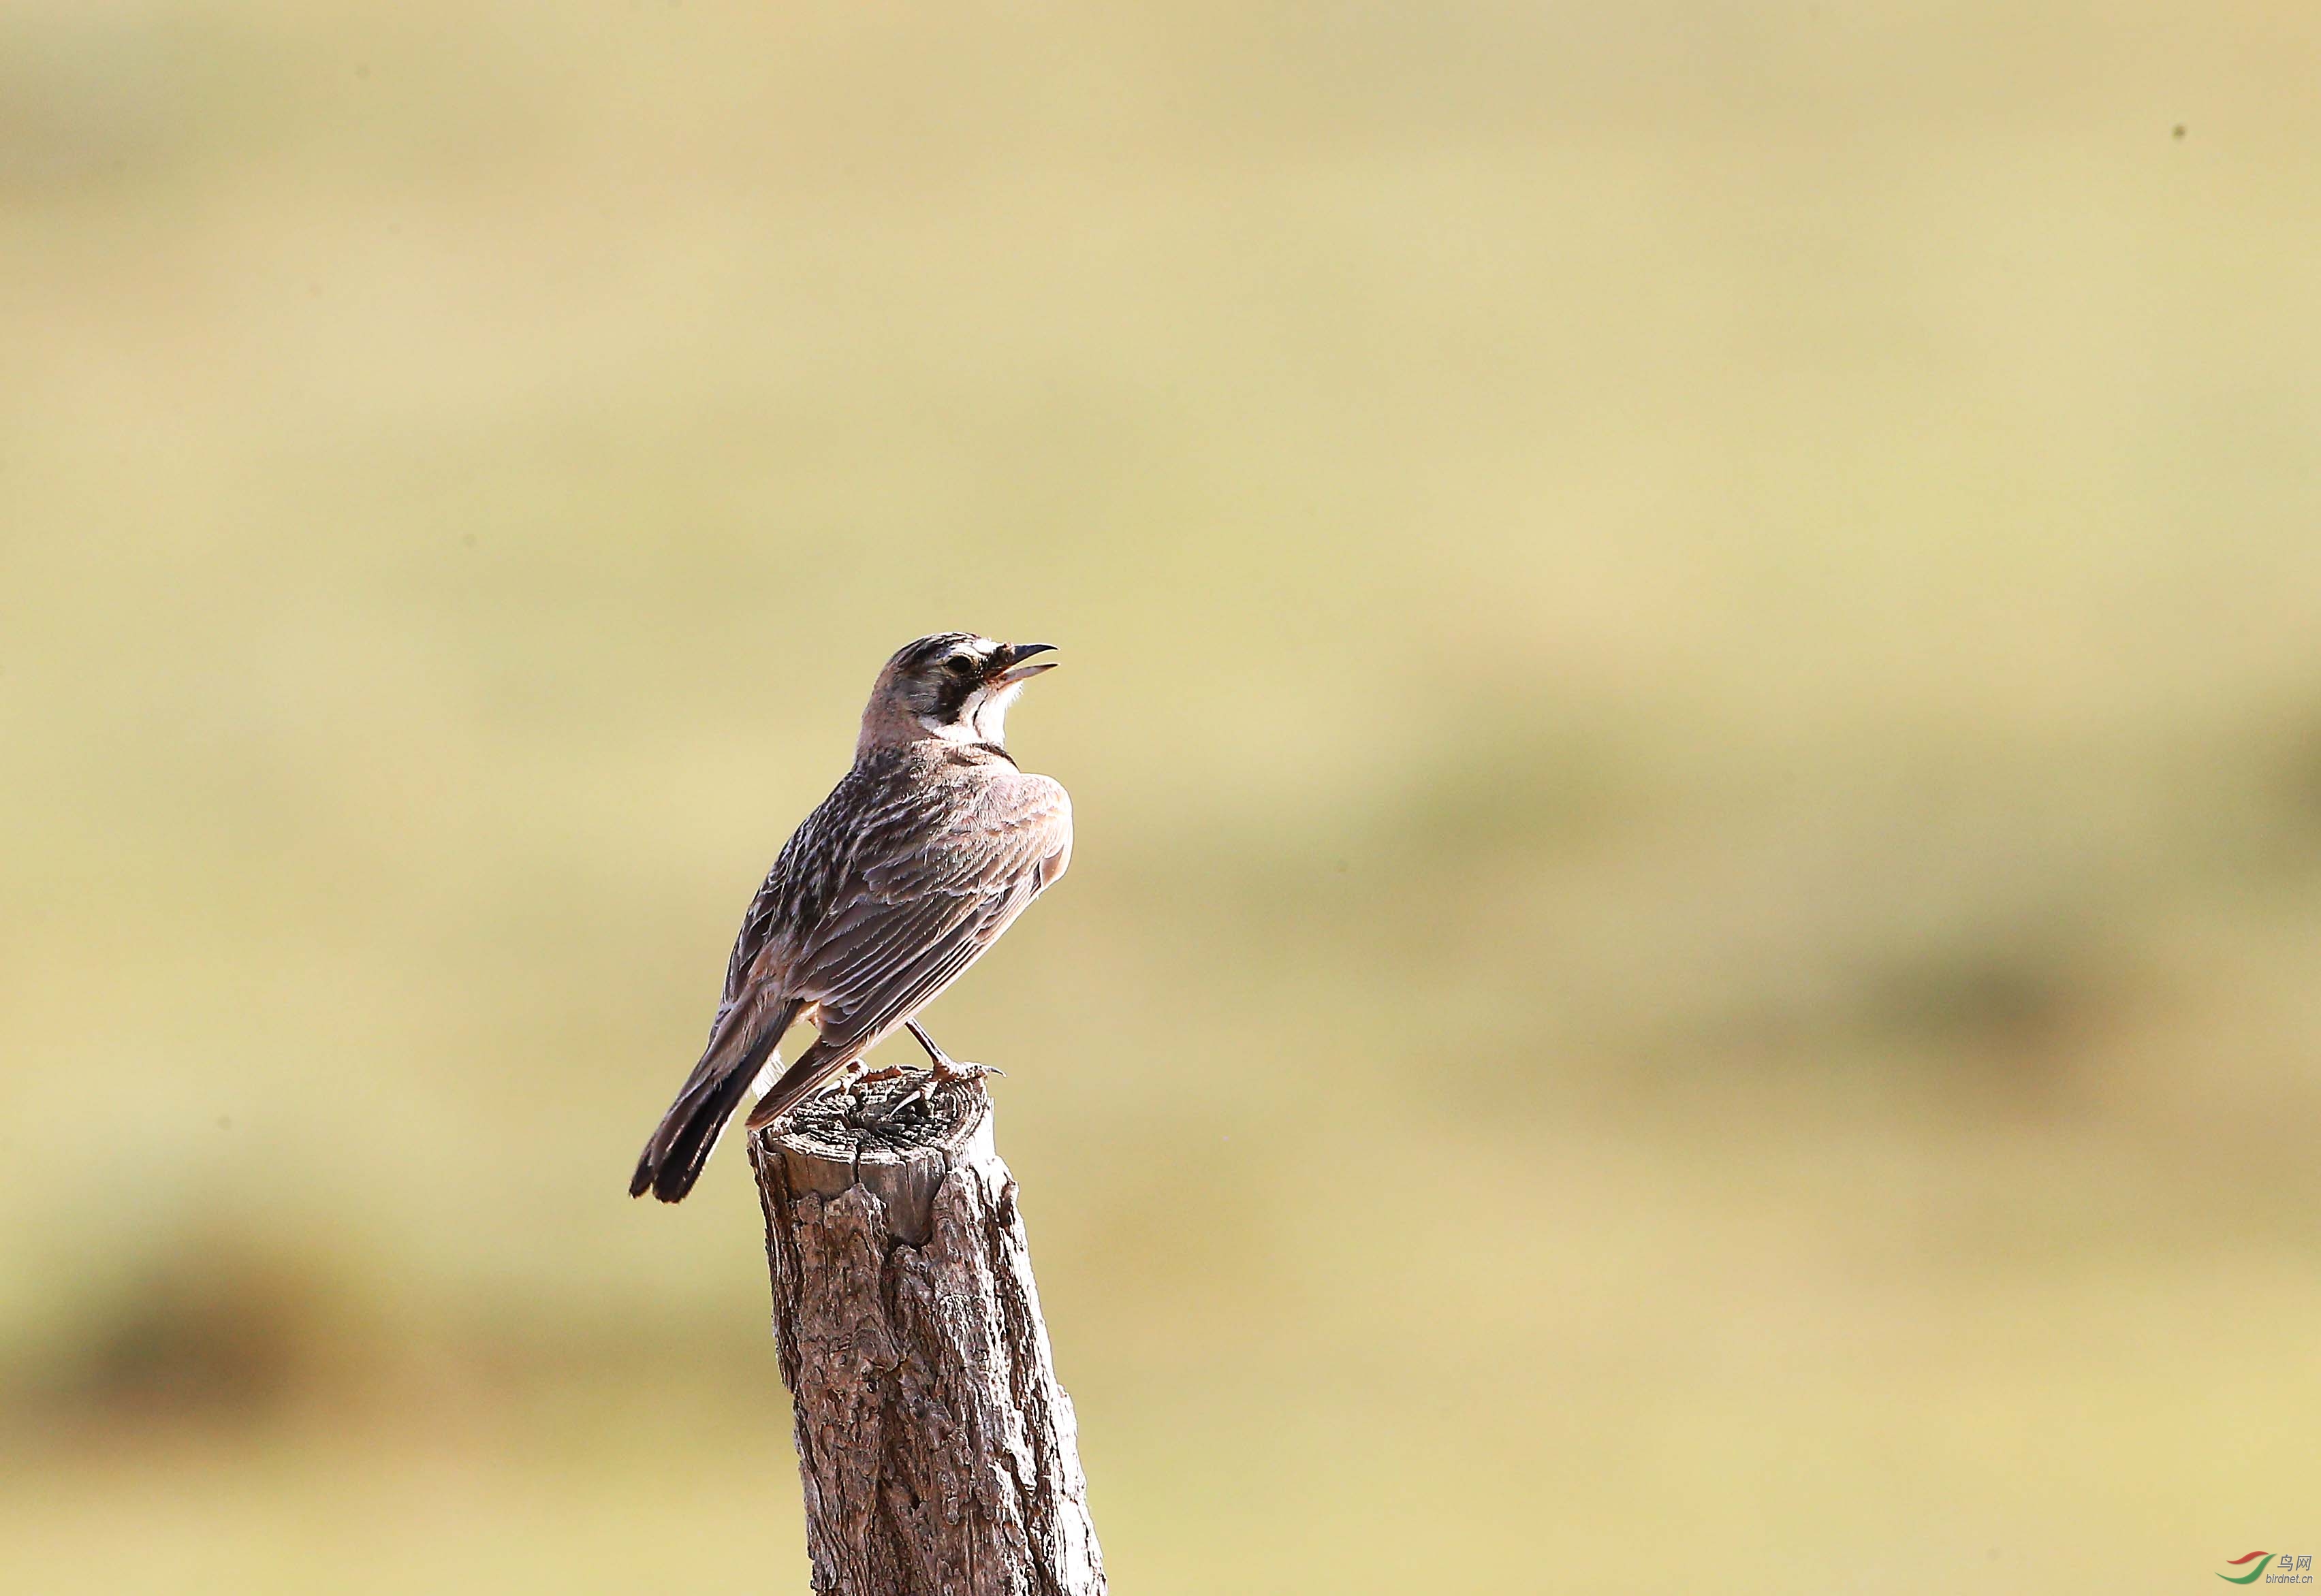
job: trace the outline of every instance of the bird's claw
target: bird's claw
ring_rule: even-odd
[[[905,1096],[878,1113],[877,1123],[891,1123],[914,1104],[931,1100],[933,1093],[942,1087],[955,1083],[977,1081],[990,1076],[1004,1076],[1006,1072],[999,1068],[971,1062],[952,1060],[946,1057],[922,1073],[918,1084]],[[893,1075],[911,1073],[897,1069]]]
[[[962,1081],[972,1081],[992,1076],[1004,1077],[1006,1072],[1003,1069],[977,1063],[945,1059],[933,1066],[927,1072],[933,1084],[944,1084]]]
[[[864,1060],[858,1060],[846,1067],[835,1084],[834,1092],[847,1100],[850,1118],[862,1123],[862,1108],[860,1089],[863,1084],[896,1079],[912,1072],[902,1066],[891,1066],[873,1068]],[[884,1123],[883,1119],[874,1122]]]

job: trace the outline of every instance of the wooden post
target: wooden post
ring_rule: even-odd
[[[750,1139],[765,1216],[779,1368],[793,1399],[813,1591],[828,1596],[1103,1596],[1106,1581],[1087,1504],[1072,1406],[1056,1380],[1011,1175],[995,1150],[991,1102],[980,1083],[951,1084],[880,1124],[912,1083],[893,1080],[814,1100]]]

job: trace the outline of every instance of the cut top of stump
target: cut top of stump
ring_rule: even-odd
[[[806,1102],[757,1134],[760,1156],[781,1158],[792,1192],[815,1192],[827,1200],[860,1185],[881,1200],[890,1234],[911,1246],[924,1246],[933,1234],[933,1206],[937,1189],[953,1169],[994,1159],[991,1102],[980,1081],[958,1082],[937,1087],[906,1108],[897,1106],[916,1089],[920,1077],[913,1076],[826,1093]]]

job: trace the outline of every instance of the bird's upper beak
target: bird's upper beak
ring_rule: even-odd
[[[994,657],[994,664],[1000,667],[988,679],[994,685],[1013,685],[1051,668],[1060,661],[1053,659],[1033,661],[1033,656],[1052,652],[1055,646],[1043,643],[1008,645]]]

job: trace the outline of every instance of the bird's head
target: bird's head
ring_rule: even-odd
[[[1006,644],[971,633],[947,632],[920,638],[897,652],[881,671],[866,708],[859,749],[897,746],[930,738],[956,742],[982,742],[1004,747],[1006,712],[1025,681],[1059,662],[1035,657],[1051,652],[1051,644]]]

